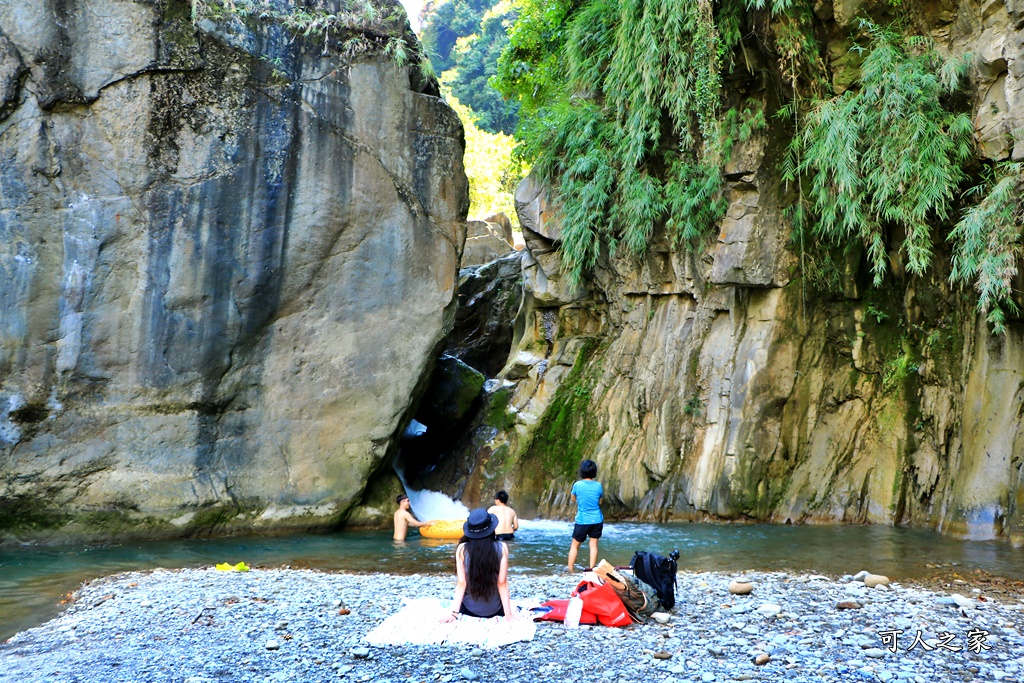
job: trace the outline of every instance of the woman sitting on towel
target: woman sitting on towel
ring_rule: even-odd
[[[482,508],[471,511],[463,527],[464,534],[455,552],[457,583],[452,604],[452,613],[440,621],[451,622],[461,614],[485,618],[510,615],[515,617],[510,605],[510,596],[507,582],[508,550],[506,543],[495,540],[495,533],[499,519]]]

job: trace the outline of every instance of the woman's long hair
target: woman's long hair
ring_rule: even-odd
[[[497,581],[502,553],[493,533],[480,539],[473,539],[463,536],[459,542],[465,545],[464,552],[468,558],[466,570],[467,584],[467,591],[469,595],[480,600],[485,600],[493,596],[497,591]]]

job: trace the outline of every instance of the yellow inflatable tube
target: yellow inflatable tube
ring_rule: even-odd
[[[420,527],[419,530],[420,535],[427,538],[459,540],[463,535],[463,525],[465,520],[460,519],[456,520],[435,520],[430,522],[429,526]]]

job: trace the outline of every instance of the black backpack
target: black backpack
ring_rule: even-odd
[[[675,594],[678,551],[672,551],[669,558],[644,551],[636,551],[630,565],[637,578],[654,588],[663,607],[667,610],[672,609],[675,603]]]

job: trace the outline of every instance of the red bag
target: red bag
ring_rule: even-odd
[[[597,620],[601,625],[618,627],[630,625],[632,621],[622,602],[610,585],[604,584],[599,584],[589,581],[581,581],[571,595],[580,597],[583,602],[583,614],[596,615]],[[581,617],[581,623],[585,623]]]
[[[555,599],[547,601],[540,606],[552,608],[545,613],[535,618],[535,620],[542,620],[563,622],[565,618],[569,601],[568,599]],[[597,615],[584,609],[581,615],[580,624],[593,625],[597,623]]]

